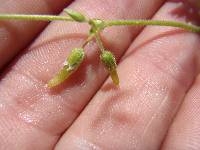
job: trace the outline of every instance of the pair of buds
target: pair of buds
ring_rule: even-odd
[[[66,61],[66,62],[63,67],[48,83],[48,87],[51,88],[56,86],[60,84],[66,80],[72,74],[77,70],[82,62],[83,62],[85,55],[83,48],[74,48],[71,53],[68,57]],[[109,51],[103,51],[100,56],[100,59],[101,61],[104,65],[108,71],[112,79],[114,84],[118,85],[119,84],[119,80],[118,75],[116,69],[117,66],[115,58],[113,54]]]
[[[68,57],[65,64],[61,70],[48,82],[48,87],[52,88],[60,84],[65,81],[68,77],[78,69],[80,65],[83,61],[85,56],[84,49],[82,48],[74,48],[71,53]],[[119,84],[119,80],[118,75],[116,69],[117,66],[116,61],[114,56],[110,51],[104,50],[103,44],[102,44],[100,39],[98,39],[99,37],[97,36],[97,44],[98,44],[101,51],[100,59],[108,71],[112,79],[114,84],[118,85]],[[88,22],[91,26],[90,35],[96,35],[98,34],[98,31],[103,30],[104,26],[104,22],[100,20],[96,19],[89,19],[80,13],[69,9],[66,9],[64,10],[72,20],[79,22]],[[88,42],[87,40],[86,44]]]

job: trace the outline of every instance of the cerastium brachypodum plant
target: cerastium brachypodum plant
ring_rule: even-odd
[[[74,48],[71,52],[66,61],[63,67],[47,84],[49,88],[55,87],[63,82],[72,74],[77,70],[84,59],[85,54],[84,52],[84,48],[88,43],[94,39],[95,39],[98,46],[101,52],[100,55],[100,59],[103,64],[108,71],[115,85],[119,85],[119,80],[116,68],[117,66],[116,60],[114,56],[109,50],[105,49],[105,48],[102,42],[100,34],[105,28],[113,26],[130,25],[140,25],[144,26],[146,25],[169,26],[176,27],[184,29],[193,32],[200,32],[200,26],[192,25],[192,24],[173,21],[157,20],[108,20],[94,19],[88,18],[82,14],[78,12],[68,9],[63,10],[69,15],[67,16],[44,15],[34,15],[12,14],[0,14],[0,20],[9,19],[25,20],[38,21],[52,21],[56,20],[65,21],[73,21],[81,23],[87,23],[91,26],[88,36],[87,40],[84,42],[80,48]]]

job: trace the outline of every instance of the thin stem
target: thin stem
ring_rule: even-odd
[[[193,25],[185,23],[173,21],[157,20],[109,20],[111,21],[107,20],[109,21],[105,21],[106,27],[113,26],[130,25],[139,25],[146,26],[144,25],[165,26],[169,26],[182,28],[193,32],[200,32],[200,27],[198,26]]]
[[[200,32],[200,27],[198,26],[185,23],[173,21],[159,20],[109,20],[105,21],[105,27],[113,26],[130,25],[139,25],[143,26],[147,25],[162,26],[169,26],[181,28],[194,32]],[[11,20],[9,19],[22,20],[39,21],[52,21],[56,20],[65,21],[74,21],[71,17],[65,16],[46,15],[35,15],[17,14],[0,14],[0,20]]]
[[[106,51],[105,50],[105,49],[101,40],[99,32],[98,32],[94,34],[96,35],[95,36],[97,44],[101,51],[102,52]]]
[[[67,16],[62,16],[46,15],[33,15],[17,14],[0,14],[0,20],[9,20],[13,19],[18,20],[22,20],[37,21],[51,21],[55,20],[68,21],[74,21],[74,20]]]
[[[84,43],[83,43],[81,47],[84,48],[91,40],[92,42],[92,38],[93,39],[95,35],[93,34],[92,34],[89,36],[88,37]]]

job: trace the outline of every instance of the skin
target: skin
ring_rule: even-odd
[[[107,73],[99,60],[99,52],[97,46],[94,42],[85,47],[85,51],[87,56],[79,70],[63,84],[52,90],[46,87],[47,81],[52,78],[61,67],[66,57],[72,48],[79,47],[87,37],[88,25],[57,21],[51,23],[43,30],[45,23],[37,23],[9,21],[0,23],[0,66],[6,66],[2,70],[0,85],[0,149],[40,150],[49,149],[63,150],[68,149],[105,149],[118,150],[122,149],[153,150],[157,149],[170,150],[183,150],[191,149],[196,150],[200,149],[200,113],[199,71],[200,65],[199,60],[200,38],[198,34],[187,32],[180,29],[169,27],[153,27],[149,26],[143,29],[136,27],[115,27],[107,29],[101,34],[107,49],[111,50],[119,60],[118,70],[120,81],[120,87],[114,86],[110,78],[107,79]],[[182,1],[186,5],[180,5],[178,0],[169,1],[159,0],[80,0],[76,0],[67,7],[81,12],[90,17],[109,19],[143,19],[147,18],[183,21],[193,21],[198,23],[200,17],[192,15],[188,12],[188,6],[197,10],[194,1]],[[33,0],[26,4],[21,0],[10,0],[4,4],[0,6],[0,12],[47,13],[57,13],[67,6],[67,2],[60,0],[54,4],[52,0],[46,0],[40,5]],[[8,60],[12,63],[5,65]],[[34,37],[39,33],[41,34],[36,38]],[[33,3],[36,7],[30,7]],[[11,60],[16,54],[15,58]]]

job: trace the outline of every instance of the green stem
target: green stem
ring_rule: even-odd
[[[139,25],[146,26],[144,25],[165,26],[169,26],[182,28],[193,32],[200,32],[200,27],[198,26],[193,25],[185,23],[173,21],[157,20],[109,20],[111,21],[107,20],[109,21],[105,21],[106,27],[113,26],[130,25]]]
[[[94,34],[96,35],[95,36],[97,44],[101,51],[102,52],[106,51],[105,50],[105,49],[101,40],[99,32],[98,32]]]
[[[22,20],[37,21],[52,21],[56,20],[65,21],[74,21],[74,20],[67,16],[62,16],[46,15],[33,15],[17,14],[0,14],[0,20],[9,20],[13,19],[18,20]]]
[[[92,41],[95,35],[93,34],[91,34],[82,45],[81,47],[83,48],[91,41]]]
[[[159,20],[108,20],[103,22],[105,22],[105,27],[113,26],[130,25],[139,25],[143,26],[147,25],[162,26],[169,26],[181,28],[194,32],[200,32],[200,27],[198,26],[185,23],[173,21]],[[10,19],[21,20],[38,21],[52,21],[56,20],[65,21],[74,21],[71,17],[65,16],[44,15],[34,15],[16,14],[0,14],[0,20],[12,20]]]

